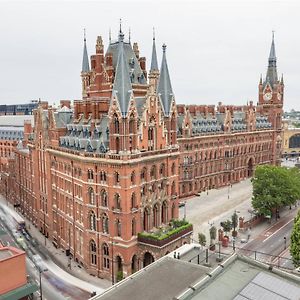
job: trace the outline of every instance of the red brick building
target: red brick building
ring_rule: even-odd
[[[262,163],[276,163],[280,157],[281,118],[283,98],[283,82],[277,80],[275,49],[273,40],[269,61],[268,74],[265,81],[261,81],[259,87],[259,102],[257,108],[251,104],[241,107],[217,105],[219,107],[176,105],[166,58],[166,48],[164,44],[161,68],[158,68],[154,38],[150,72],[146,67],[146,59],[140,56],[137,43],[131,44],[120,30],[118,39],[110,42],[105,54],[101,36],[97,38],[95,54],[88,58],[85,39],[82,69],[82,100],[75,100],[72,108],[70,100],[61,101],[60,108],[53,108],[43,101],[34,112],[34,129],[31,134],[27,134],[23,143],[16,151],[14,201],[19,202],[21,211],[58,247],[70,250],[74,259],[80,263],[92,274],[102,277],[117,279],[132,273],[190,240],[192,226],[183,222],[170,221],[178,218],[178,199],[182,197],[235,182],[252,175],[255,165]]]

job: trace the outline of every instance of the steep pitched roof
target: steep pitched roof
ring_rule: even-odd
[[[158,68],[157,56],[156,52],[155,37],[153,37],[152,53],[151,66],[150,71],[156,71],[160,70]]]
[[[274,37],[274,33],[273,31],[271,47],[268,62],[268,66],[266,78],[264,84],[265,86],[268,82],[273,88],[274,83],[277,83],[278,79],[276,63],[277,59],[276,60],[275,46]]]
[[[164,111],[165,115],[169,116],[171,105],[172,97],[174,96],[173,94],[169,72],[166,57],[166,46],[164,43],[163,48],[163,55],[160,74],[157,92],[160,97],[161,101]]]
[[[128,71],[127,61],[125,56],[124,47],[123,41],[124,37],[123,33],[120,33],[119,38],[119,48],[118,59],[116,69],[114,82],[113,87],[113,93],[117,98],[118,99],[121,110],[122,115],[124,118],[127,114],[130,98],[132,91],[132,87],[129,75],[129,69]]]
[[[88,72],[90,71],[89,62],[87,50],[86,43],[86,39],[84,36],[84,42],[83,55],[82,68],[82,72]]]

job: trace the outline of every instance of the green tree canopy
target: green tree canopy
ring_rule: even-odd
[[[290,253],[292,257],[295,267],[299,267],[300,265],[300,211],[298,211],[298,215],[296,216],[294,220],[294,224],[291,236],[291,238]]]
[[[254,177],[252,178],[253,190],[252,206],[256,210],[261,214],[266,215],[271,215],[272,210],[286,205],[291,205],[295,203],[300,197],[300,174],[299,169],[295,168],[290,169],[283,167],[277,166],[266,165],[262,166],[259,166],[256,168]]]

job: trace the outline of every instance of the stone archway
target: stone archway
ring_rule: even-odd
[[[253,159],[252,157],[248,160],[247,167],[247,177],[252,177],[253,175],[253,167],[254,169],[253,163]]]
[[[154,258],[152,254],[150,252],[146,252],[144,255],[143,263],[143,267],[145,267],[149,265],[154,262]]]
[[[138,262],[137,255],[133,255],[131,262],[131,274],[135,273],[138,269]]]

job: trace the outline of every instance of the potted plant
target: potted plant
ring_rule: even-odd
[[[117,282],[121,281],[123,278],[123,272],[122,271],[118,271],[117,274]]]
[[[215,250],[215,242],[217,230],[215,226],[211,226],[210,231],[209,229],[210,237],[210,250],[213,250],[211,251]]]
[[[223,228],[224,232],[225,232],[225,236],[223,237],[222,244],[223,247],[228,247],[229,240],[228,233],[231,229],[232,228],[232,224],[230,220],[229,219],[225,221],[220,223]]]
[[[232,234],[233,237],[236,237],[237,236],[237,232],[236,229],[238,226],[238,216],[236,212],[236,210],[233,215],[231,217],[231,221],[233,229]]]
[[[200,245],[205,246],[206,244],[206,236],[202,233],[198,233],[198,241]]]

